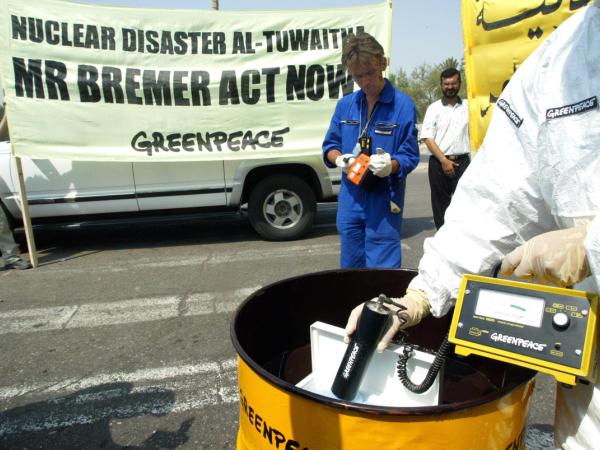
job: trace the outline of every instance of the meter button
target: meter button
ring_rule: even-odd
[[[570,319],[567,314],[561,312],[554,315],[552,321],[554,327],[559,330],[565,330],[570,324]]]

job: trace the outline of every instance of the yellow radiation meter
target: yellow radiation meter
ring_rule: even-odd
[[[456,345],[455,352],[460,355],[475,354],[551,374],[560,382],[572,385],[576,384],[577,378],[591,378],[594,367],[597,333],[598,296],[588,292],[516,281],[472,275],[464,275],[450,328],[449,341]]]

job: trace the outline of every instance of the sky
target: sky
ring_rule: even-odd
[[[392,73],[401,68],[409,73],[422,63],[437,64],[449,57],[453,57],[460,61],[463,56],[463,44],[461,26],[460,0],[395,0],[393,4],[392,37],[391,66]],[[380,0],[305,0],[297,1],[275,0],[219,0],[219,9],[231,11],[250,10],[266,10],[331,8],[380,3]],[[191,9],[211,9],[212,0],[77,0],[84,3],[150,8]]]

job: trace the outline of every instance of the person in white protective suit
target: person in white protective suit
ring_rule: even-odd
[[[501,273],[596,292],[600,292],[600,187],[600,0],[596,1],[568,19],[520,66],[498,100],[482,147],[461,179],[445,218],[445,223],[433,237],[426,240],[417,275],[411,282],[404,297],[397,300],[408,308],[394,317],[394,323],[379,343],[378,350],[382,352],[398,329],[416,325],[427,313],[439,317],[447,313],[456,300],[462,275],[466,273],[490,275],[495,265],[502,260]],[[571,390],[558,386],[555,423],[555,445],[565,449],[599,449],[600,429],[600,381],[595,385],[579,384]],[[346,329],[347,338],[354,332],[362,304],[351,312]]]

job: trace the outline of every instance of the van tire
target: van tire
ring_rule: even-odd
[[[304,180],[292,175],[274,175],[265,178],[258,183],[250,194],[248,204],[248,217],[252,226],[259,235],[268,240],[278,241],[298,239],[306,233],[312,226],[316,212],[316,200],[314,192]]]

